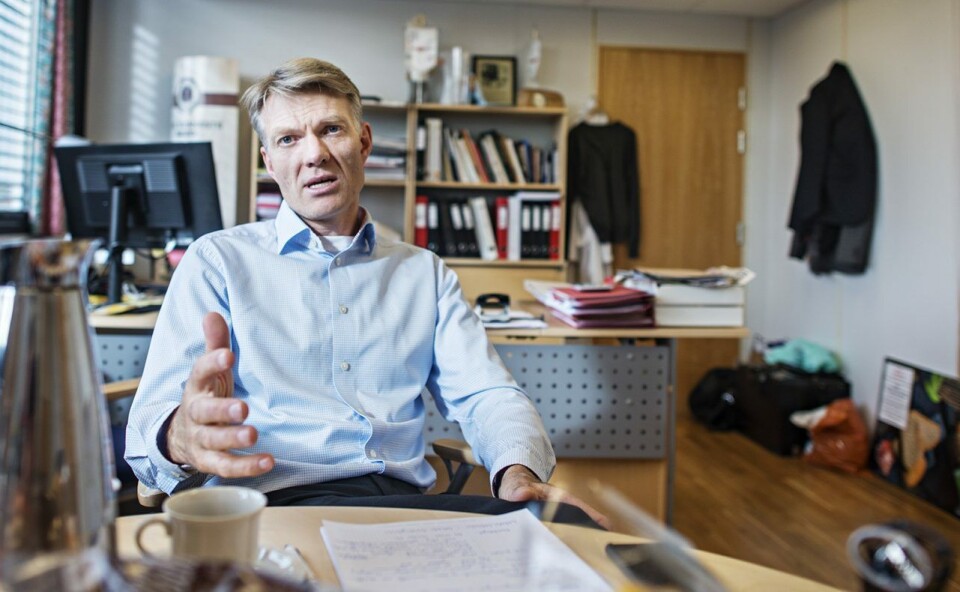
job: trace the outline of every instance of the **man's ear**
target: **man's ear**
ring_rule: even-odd
[[[266,148],[261,145],[260,149],[260,153],[266,169],[270,176],[274,178],[274,173],[271,160],[267,151]]]
[[[361,157],[365,163],[372,151],[372,126],[367,122],[363,122],[360,132],[361,150]]]

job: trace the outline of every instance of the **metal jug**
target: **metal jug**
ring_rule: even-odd
[[[101,579],[112,555],[112,529],[117,507],[113,484],[115,474],[107,408],[94,355],[93,336],[86,315],[86,277],[93,250],[91,242],[50,239],[0,245],[0,453],[0,589],[35,589],[52,585],[60,589],[89,589],[103,586],[87,585]]]

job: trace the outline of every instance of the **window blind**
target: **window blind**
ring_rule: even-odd
[[[38,2],[34,0],[0,0],[0,210],[21,211],[27,209],[29,196],[36,194],[35,184],[41,182],[37,173],[38,156],[44,152],[45,135],[38,131],[40,123],[34,111],[39,44]]]

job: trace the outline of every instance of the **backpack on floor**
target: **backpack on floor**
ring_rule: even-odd
[[[689,408],[694,417],[711,429],[718,430],[730,430],[736,428],[738,420],[735,389],[737,376],[737,369],[725,368],[715,368],[708,371],[692,390],[688,399]]]

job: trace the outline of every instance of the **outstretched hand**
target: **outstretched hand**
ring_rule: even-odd
[[[506,469],[501,480],[499,491],[499,498],[509,501],[521,502],[526,501],[538,501],[559,502],[575,506],[581,509],[593,520],[604,528],[609,528],[608,518],[579,498],[562,489],[542,481],[528,469],[522,465],[513,465]]]
[[[233,373],[234,354],[229,350],[230,338],[229,330],[222,316],[216,313],[208,313],[202,321],[207,350],[194,364],[185,386],[180,407],[175,411],[167,433],[168,452],[173,462],[191,465],[202,472],[230,478],[258,476],[271,470],[275,464],[271,454],[235,455],[229,450],[246,448],[255,444],[259,435],[255,427],[241,424],[247,417],[249,410],[246,404],[233,398]]]

